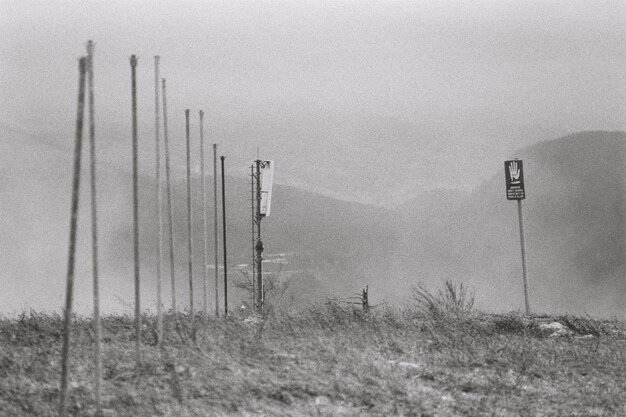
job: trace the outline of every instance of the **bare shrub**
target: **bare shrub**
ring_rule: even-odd
[[[412,296],[419,310],[434,317],[440,317],[449,314],[461,314],[470,312],[473,308],[474,304],[474,292],[470,290],[463,283],[457,284],[450,281],[446,280],[443,290],[438,290],[436,294],[427,289],[426,287],[420,284],[412,288]]]
[[[592,335],[596,337],[609,334],[610,333],[602,322],[594,320],[589,317],[578,317],[570,315],[559,316],[558,320],[575,333],[582,335]]]
[[[277,272],[263,272],[263,287],[264,309],[264,313],[269,313],[272,309],[280,303],[289,286],[289,280],[281,281],[280,276],[280,270]],[[234,287],[244,291],[247,295],[246,299],[250,299],[253,295],[256,297],[254,285],[252,281],[252,277],[245,271],[240,271],[244,277],[234,281]]]
[[[496,316],[493,320],[493,324],[496,332],[502,334],[519,333],[523,333],[527,327],[522,318],[517,314],[510,313],[500,316]]]

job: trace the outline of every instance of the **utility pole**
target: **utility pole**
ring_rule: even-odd
[[[61,365],[61,384],[59,410],[60,417],[66,417],[66,407],[67,391],[69,375],[69,353],[71,341],[71,324],[73,297],[74,272],[75,266],[76,234],[78,214],[81,162],[83,119],[85,92],[86,57],[82,57],[79,61],[79,88],[77,104],[77,110],[73,164],[72,196],[70,214],[70,231],[68,253],[68,264],[66,280],[66,290],[64,316],[63,341]]]
[[[252,221],[251,226],[252,240],[251,238],[252,248],[252,255],[251,259],[252,271],[252,308],[253,312],[256,311],[256,266],[255,255],[256,251],[255,244],[256,243],[255,220],[256,213],[255,210],[255,180],[254,165],[250,165],[251,173],[251,219]]]
[[[193,328],[195,320],[194,313],[193,279],[192,258],[193,253],[192,240],[192,221],[191,198],[191,186],[190,163],[190,137],[189,114],[189,109],[185,109],[186,127],[186,160],[187,192],[187,213],[188,235],[188,262],[189,280],[190,302],[190,315],[192,327],[192,334],[194,333]]]
[[[200,143],[201,165],[201,195],[203,206],[203,283],[203,308],[205,316],[208,318],[208,254],[207,255],[208,247],[208,238],[207,215],[206,187],[205,164],[204,140],[203,125],[203,119],[204,113],[201,109],[199,112],[200,124]]]
[[[133,54],[130,59],[131,68],[132,98],[132,155],[133,195],[133,221],[134,251],[134,267],[135,289],[135,351],[136,371],[138,379],[140,378],[140,368],[141,362],[140,347],[141,341],[140,278],[139,249],[139,229],[138,206],[138,154],[137,111],[136,82],[136,72],[137,58]]]
[[[213,144],[213,180],[214,210],[214,259],[215,281],[215,313],[216,317],[219,317],[219,290],[218,286],[219,282],[218,269],[218,224],[217,191],[217,144]]]
[[[255,161],[256,165],[256,222],[257,228],[256,255],[257,289],[257,311],[263,313],[264,302],[263,279],[263,269],[262,262],[263,258],[262,254],[264,249],[261,237],[261,222],[262,218],[261,211],[261,167],[262,161],[258,159]]]
[[[163,252],[162,247],[162,242],[163,238],[162,233],[163,224],[162,217],[162,191],[160,171],[160,124],[159,115],[160,111],[159,88],[159,56],[154,56],[155,70],[155,176],[156,188],[157,222],[157,259],[156,264],[157,310],[157,330],[158,344],[162,342],[163,332],[162,301],[162,281],[161,272]]]
[[[90,39],[87,44],[88,89],[89,115],[90,157],[90,177],[91,199],[92,263],[93,287],[94,315],[94,330],[95,336],[94,351],[95,373],[94,377],[96,408],[96,415],[101,416],[101,371],[102,367],[101,352],[101,336],[99,294],[98,259],[97,218],[96,170],[95,129],[94,86],[93,57],[93,53],[94,43]]]
[[[164,124],[164,131],[165,165],[166,181],[167,207],[168,225],[170,274],[171,282],[171,307],[175,317],[177,313],[176,298],[175,264],[174,248],[173,229],[172,196],[172,190],[170,170],[170,159],[168,135],[167,114],[166,91],[166,79],[162,79],[163,112]]]
[[[221,169],[222,191],[222,200],[223,240],[224,271],[224,307],[225,317],[229,316],[228,315],[228,305],[227,264],[227,251],[226,228],[226,211],[225,188],[225,170],[224,168],[225,156],[221,156]]]

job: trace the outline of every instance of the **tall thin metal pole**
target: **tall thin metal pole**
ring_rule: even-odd
[[[208,316],[208,237],[207,214],[206,187],[205,164],[204,139],[203,124],[203,119],[204,113],[201,109],[199,112],[200,124],[200,143],[201,165],[201,191],[203,206],[203,310],[207,318]]]
[[[263,258],[262,254],[264,249],[261,237],[261,213],[260,209],[261,203],[261,161],[256,159],[256,210],[257,232],[257,240],[255,248],[256,249],[257,277],[257,310],[261,313],[263,312],[264,302],[263,279],[263,269],[262,262]]]
[[[138,140],[137,125],[137,108],[136,85],[136,72],[137,58],[133,54],[130,59],[131,68],[132,96],[132,155],[133,195],[133,225],[134,247],[134,269],[135,291],[135,350],[136,372],[139,379],[140,373],[141,357],[140,353],[141,335],[140,282],[139,245],[139,229],[138,206],[138,153],[137,144]]]
[[[193,330],[193,325],[195,316],[194,309],[193,278],[193,265],[192,258],[193,254],[192,237],[192,221],[191,198],[191,184],[190,161],[190,132],[189,117],[190,109],[185,109],[186,129],[186,166],[187,188],[187,213],[188,235],[188,266],[189,280],[190,302],[190,316]]]
[[[95,129],[94,86],[93,59],[93,53],[94,43],[90,40],[87,44],[88,86],[89,116],[90,154],[90,167],[91,209],[92,258],[93,290],[94,312],[94,331],[95,335],[94,352],[95,373],[94,377],[96,408],[96,415],[101,415],[101,371],[102,367],[101,352],[101,334],[100,317],[99,294],[98,259],[97,218],[96,170]]]
[[[252,308],[253,312],[256,311],[256,265],[255,258],[256,250],[255,245],[256,241],[255,224],[255,193],[254,195],[255,187],[255,182],[254,165],[251,165],[251,217],[252,221],[251,226],[252,237],[251,241],[252,245],[252,256],[251,260],[252,270]]]
[[[530,314],[530,309],[528,287],[527,269],[526,260],[526,250],[525,241],[523,220],[522,207],[522,199],[517,199],[518,207],[518,211],[520,234],[522,260],[523,280],[524,288],[525,306],[526,314]]]
[[[73,298],[73,290],[77,225],[80,181],[81,156],[84,102],[85,96],[85,80],[86,58],[82,57],[79,61],[79,91],[78,96],[73,165],[72,199],[71,204],[70,230],[68,254],[68,264],[66,282],[66,291],[64,315],[63,341],[61,371],[59,415],[62,417],[66,417],[66,404],[69,370],[69,354],[71,339],[71,322]]]
[[[227,259],[226,218],[226,210],[225,187],[225,170],[224,168],[225,156],[220,156],[221,161],[222,199],[222,219],[223,241],[223,251],[224,273],[224,306],[225,318],[228,314],[228,294],[227,263]]]
[[[162,79],[163,112],[164,126],[164,132],[163,136],[164,140],[165,156],[166,189],[167,199],[167,206],[169,249],[170,277],[171,279],[171,308],[175,316],[177,312],[176,299],[175,261],[174,250],[173,227],[172,198],[172,190],[170,168],[170,158],[168,134],[167,113],[166,88],[166,80]]]
[[[213,185],[214,207],[214,252],[215,286],[215,313],[216,317],[219,317],[219,286],[218,263],[218,224],[217,191],[217,144],[213,144]]]
[[[162,279],[161,275],[163,251],[163,242],[162,195],[160,158],[160,115],[159,84],[160,77],[159,74],[159,56],[154,56],[155,66],[155,172],[157,215],[157,259],[156,263],[157,297],[157,328],[158,342],[160,345],[163,335],[162,300]]]

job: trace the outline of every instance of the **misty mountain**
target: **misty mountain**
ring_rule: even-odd
[[[492,133],[481,136],[481,146],[468,146],[468,142],[477,134],[473,131],[461,133],[450,128],[451,124],[449,120],[437,125],[422,117],[408,120],[377,114],[369,114],[334,111],[311,102],[297,102],[287,106],[271,103],[261,108],[251,108],[246,113],[235,116],[230,114],[217,117],[212,126],[213,135],[236,147],[236,155],[245,155],[260,144],[263,153],[280,162],[276,165],[281,183],[337,198],[392,208],[423,192],[444,188],[462,188],[486,178],[483,163],[514,141],[509,136]],[[459,185],[448,173],[460,167],[471,181]],[[516,131],[512,136],[518,138],[523,135]],[[538,135],[529,135],[535,141]],[[298,152],[292,150],[296,143]],[[530,140],[524,135],[524,142]],[[468,163],[471,158],[476,163]]]
[[[382,208],[338,200],[292,187],[276,185],[274,189],[271,216],[262,220],[262,235],[266,257],[282,253],[289,253],[289,264],[285,266],[286,270],[309,273],[318,277],[330,295],[346,295],[356,292],[366,285],[374,284],[390,271],[397,227],[388,211]],[[252,255],[251,228],[250,184],[240,179],[226,176],[227,232],[230,280],[244,277],[236,268],[237,264],[250,264]],[[173,199],[175,250],[179,290],[184,300],[188,299],[186,185],[178,180],[174,185]],[[151,178],[143,178],[141,190],[141,222],[142,257],[145,270],[153,275],[156,252],[156,206],[154,202],[154,184]],[[195,287],[200,289],[202,278],[203,221],[200,180],[195,178],[192,182],[193,255]],[[118,243],[115,248],[116,269],[131,272],[132,252],[132,230],[129,223],[118,222],[113,232]],[[213,179],[207,177],[208,221],[208,264],[214,264],[213,221]],[[221,179],[218,183],[218,204],[219,264],[222,265]],[[165,259],[164,279],[169,293],[169,267]],[[213,287],[213,269],[209,271],[211,292]],[[167,241],[163,251],[167,255]],[[130,205],[124,210],[130,214]],[[130,202],[130,194],[124,199]],[[222,277],[220,271],[220,289]]]
[[[0,191],[2,214],[3,309],[9,311],[27,308],[60,308],[65,288],[71,180],[71,143],[56,147],[48,145],[51,141],[4,127],[2,134],[2,149],[7,157],[0,168],[3,179]],[[395,220],[386,209],[335,199],[293,187],[275,185],[271,216],[263,220],[262,231],[266,255],[290,253],[290,263],[285,269],[305,273],[300,278],[313,276],[329,295],[349,295],[387,275],[391,265],[396,231]],[[103,304],[104,310],[125,309],[131,307],[133,290],[132,247],[132,186],[129,166],[104,160],[98,165],[99,249]],[[251,232],[250,185],[246,180],[226,175],[226,192],[229,266],[231,280],[244,277],[235,266],[250,262],[252,253]],[[150,173],[149,160],[141,168],[139,201],[141,270],[144,308],[153,308],[155,288],[156,232],[156,215],[155,183]],[[83,146],[75,299],[78,311],[85,313],[91,308],[91,254],[89,206],[88,144],[85,139]],[[174,244],[176,260],[177,291],[181,305],[186,304],[188,298],[186,186],[183,173],[173,169]],[[194,278],[198,304],[201,300],[202,278],[203,220],[200,181],[195,173],[192,183],[193,252]],[[208,225],[209,236],[208,263],[214,264],[213,225],[213,177],[207,177]],[[169,281],[168,246],[165,239],[163,271],[164,302],[169,305]],[[218,197],[219,264],[222,264],[222,247],[221,193]],[[210,292],[213,291],[213,269],[209,273]],[[227,156],[226,171],[231,168]]]
[[[530,301],[534,311],[565,311],[609,314],[623,313],[623,298],[626,294],[626,243],[625,202],[626,134],[619,132],[584,132],[524,148],[515,154],[525,163],[526,197],[523,206],[528,257]],[[419,217],[404,216],[406,233],[398,251],[398,264],[404,269],[399,273],[401,283],[419,281],[438,286],[445,278],[474,285],[481,306],[498,309],[523,309],[523,300],[517,202],[506,200],[503,173],[499,172],[465,198],[459,198],[456,209],[440,210],[438,204]]]
[[[407,300],[412,286],[421,282],[436,289],[446,278],[474,286],[480,308],[506,310],[523,308],[517,203],[505,199],[503,172],[494,172],[493,177],[471,192],[438,190],[423,193],[392,210],[339,200],[294,187],[275,185],[272,214],[262,222],[262,230],[266,256],[290,252],[288,270],[306,272],[298,278],[324,288],[326,295],[349,296],[369,284],[373,302],[385,298],[393,302]],[[625,230],[624,211],[625,133],[608,132],[585,132],[527,147],[513,155],[524,160],[527,197],[523,202],[527,242],[531,305],[534,311],[565,311],[609,314],[623,312],[621,300],[625,294]],[[71,174],[71,146],[52,146],[51,141],[4,127],[1,134],[3,158],[0,187],[2,287],[0,298],[6,312],[28,308],[60,308],[63,298],[66,272]],[[98,168],[100,258],[103,304],[105,311],[132,308],[132,221],[130,165],[105,161]],[[249,263],[252,255],[250,197],[250,184],[244,179],[226,176],[229,271],[232,279],[244,277],[236,265]],[[143,306],[151,309],[154,301],[156,241],[156,214],[155,187],[149,163],[144,157],[140,182],[140,239]],[[91,281],[87,142],[84,142],[76,278],[77,311],[88,312],[91,307]],[[177,292],[182,303],[187,299],[187,250],[186,201],[184,175],[174,169],[174,232],[176,259]],[[199,178],[192,182],[193,196],[194,282],[199,304],[202,285],[202,207]],[[208,177],[209,264],[213,264],[213,177]],[[164,301],[169,305],[169,267],[166,255],[163,266]],[[209,284],[212,292],[213,270],[209,270]],[[227,156],[226,170],[233,169]],[[218,231],[221,243],[221,216]]]

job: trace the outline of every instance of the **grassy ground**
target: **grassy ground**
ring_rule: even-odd
[[[368,313],[329,304],[299,312],[280,312],[258,322],[235,319],[211,319],[197,329],[195,346],[191,339],[187,316],[167,317],[167,331],[161,348],[156,345],[153,317],[145,317],[142,374],[138,380],[134,368],[133,322],[129,317],[116,316],[103,319],[103,409],[106,416],[455,416],[626,416],[626,323],[566,317],[546,317],[468,313],[434,313],[378,307]],[[0,412],[1,416],[56,415],[58,405],[62,319],[58,316],[29,313],[15,319],[0,319]],[[88,319],[75,319],[69,409],[71,415],[94,416],[92,348],[93,334]],[[555,321],[566,324],[573,333],[556,338],[539,328],[540,324]]]

